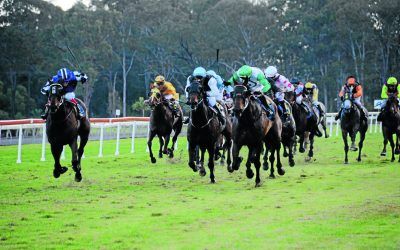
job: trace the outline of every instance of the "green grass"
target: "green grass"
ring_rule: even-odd
[[[103,158],[97,158],[99,142],[89,142],[83,164],[83,182],[75,183],[72,169],[58,179],[52,177],[52,157],[47,149],[47,162],[40,162],[41,145],[23,145],[22,164],[15,164],[17,148],[13,146],[0,148],[0,248],[28,248],[121,249],[241,249],[326,248],[330,249],[377,248],[400,249],[400,162],[390,163],[387,158],[379,157],[382,142],[381,135],[368,134],[362,163],[356,163],[356,153],[350,153],[350,165],[343,165],[343,144],[339,137],[327,139],[316,139],[315,162],[305,164],[303,155],[296,155],[297,164],[294,168],[286,167],[286,175],[273,180],[267,178],[267,173],[262,171],[262,187],[254,189],[254,181],[246,178],[243,163],[239,172],[229,174],[224,167],[216,165],[216,185],[209,184],[209,176],[202,178],[187,167],[186,143],[182,137],[174,160],[162,159],[152,166],[146,153],[144,140],[136,140],[136,153],[130,154],[130,140],[121,140],[120,156],[114,158],[115,141],[105,141]],[[62,165],[69,165],[66,159]],[[283,162],[287,167],[287,158]]]

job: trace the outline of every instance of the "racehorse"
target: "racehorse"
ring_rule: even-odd
[[[351,96],[352,90],[352,86],[349,91],[345,93],[342,99],[342,104],[343,110],[342,110],[340,119],[342,134],[343,142],[344,140],[345,159],[344,163],[348,165],[348,154],[349,148],[347,138],[348,134],[350,136],[352,143],[350,150],[357,151],[357,146],[356,148],[355,142],[356,136],[359,131],[360,135],[360,138],[358,152],[359,150],[357,161],[361,162],[361,153],[366,133],[368,129],[368,122],[366,119],[362,119],[360,111],[357,107],[353,102]],[[365,115],[368,117],[368,114]]]
[[[313,113],[311,108],[312,104],[308,98],[304,98],[301,105],[297,103],[292,98],[291,103],[293,112],[293,116],[295,121],[296,127],[296,134],[299,138],[299,152],[304,154],[305,150],[305,141],[307,134],[310,145],[308,155],[306,158],[306,161],[310,161],[314,155],[313,148],[314,150],[314,137],[318,128],[318,119],[317,115]]]
[[[74,104],[64,100],[63,93],[63,87],[59,84],[50,84],[49,101],[50,101],[49,114],[46,120],[46,131],[49,142],[51,146],[51,150],[55,163],[54,165],[53,176],[57,178],[69,169],[60,165],[60,157],[63,150],[63,146],[68,144],[70,146],[72,154],[72,167],[75,172],[75,181],[79,182],[82,180],[81,167],[81,159],[84,152],[84,148],[88,140],[90,129],[90,123],[87,115],[83,119],[78,119],[77,116],[78,112]],[[85,110],[87,109],[81,100],[77,99]],[[79,149],[77,139],[79,134],[80,140]]]
[[[228,168],[231,168],[231,154],[230,150],[232,142],[232,125],[230,119],[226,119],[225,126],[221,124],[215,111],[212,110],[207,104],[207,98],[205,92],[205,88],[202,83],[196,80],[193,80],[188,88],[189,98],[188,103],[190,106],[190,119],[187,133],[187,137],[189,144],[189,167],[195,172],[199,171],[200,176],[205,176],[206,172],[204,168],[204,160],[205,152],[208,151],[208,165],[210,172],[210,177],[211,183],[215,183],[214,166],[214,160],[218,138],[222,134],[225,138],[225,143],[224,148],[229,148],[227,159]],[[197,147],[200,152],[200,164],[196,165]],[[227,113],[226,107],[223,107],[223,112]]]
[[[260,103],[259,97],[248,92],[246,86],[240,85],[236,85],[234,93],[234,114],[233,125],[233,150],[232,148],[233,161],[232,168],[228,167],[228,171],[232,172],[239,169],[241,163],[243,158],[239,156],[240,149],[244,146],[248,146],[248,156],[246,164],[246,175],[250,180],[255,175],[251,168],[251,163],[253,163],[256,169],[255,187],[260,187],[260,168],[261,166],[260,157],[263,147],[264,141],[268,144],[271,150],[270,162],[271,164],[271,176],[273,176],[274,153],[275,145],[266,142],[266,141],[267,135],[275,123],[268,119],[266,112],[263,109]],[[280,119],[277,113],[277,109],[271,100],[271,103],[275,110],[275,118],[279,124]],[[280,136],[279,125],[277,126],[279,138],[274,142],[280,146]],[[278,165],[278,173],[283,175],[284,171],[282,167]],[[271,133],[271,138],[274,134],[276,133]],[[265,98],[262,95],[261,98]]]
[[[168,105],[172,105],[168,101],[164,99],[159,89],[153,87],[150,93],[149,104],[152,110],[150,118],[150,127],[147,145],[148,145],[150,157],[152,163],[156,163],[156,159],[153,155],[152,148],[152,142],[153,138],[157,135],[159,139],[160,148],[159,149],[159,158],[163,158],[163,154],[167,154],[172,159],[174,155],[174,150],[177,139],[182,129],[182,119],[183,115],[181,110],[179,108],[176,118],[173,112],[171,107]],[[171,132],[174,131],[174,135],[172,139],[172,144],[171,148],[168,148]]]
[[[285,120],[287,121],[282,124],[282,136],[281,134],[282,139],[282,143],[284,150],[283,156],[288,158],[289,164],[291,167],[295,166],[294,156],[293,152],[296,141],[296,125],[295,120],[291,117],[292,118]],[[288,107],[290,114],[292,114],[292,107],[290,106]]]
[[[400,127],[400,120],[399,101],[394,95],[390,95],[387,101],[383,116],[382,122],[382,126],[384,141],[384,147],[381,153],[381,156],[386,156],[386,147],[389,140],[392,151],[392,155],[391,160],[393,163],[395,160],[395,154],[399,154],[399,149]],[[396,142],[396,146],[393,138],[393,134],[397,135]],[[400,161],[400,155],[399,157],[399,163]]]

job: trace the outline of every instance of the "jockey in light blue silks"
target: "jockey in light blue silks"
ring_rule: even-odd
[[[222,95],[218,88],[218,81],[213,75],[209,74],[207,74],[207,71],[202,67],[198,67],[196,68],[195,68],[192,74],[187,79],[187,83],[185,88],[186,98],[188,99],[189,97],[188,88],[193,80],[194,79],[200,80],[203,86],[203,87],[207,85],[208,86],[208,90],[206,91],[207,101],[207,105],[215,112],[216,112],[219,119],[222,124],[225,124],[225,118],[223,113],[220,107],[218,107],[217,102],[222,102]],[[213,73],[216,75],[215,71]]]
[[[75,104],[78,108],[80,118],[85,116],[85,110],[78,102],[75,98],[75,94],[74,92],[79,81],[83,84],[87,81],[88,77],[83,73],[76,71],[72,71],[66,68],[61,68],[63,69],[58,70],[57,75],[53,76],[52,78],[48,80],[41,90],[41,94],[48,95],[48,91],[50,90],[50,85],[54,83],[58,83],[63,86],[64,98],[71,103]],[[48,115],[48,104],[46,104],[46,108],[45,113],[40,116],[44,119],[46,119]]]

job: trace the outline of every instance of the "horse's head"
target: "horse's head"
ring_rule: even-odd
[[[50,113],[53,114],[57,112],[60,107],[63,103],[64,100],[63,95],[63,87],[61,84],[55,83],[50,85],[49,97],[50,105]]]
[[[202,85],[200,81],[195,79],[196,80],[192,80],[189,87],[188,86],[187,91],[189,94],[189,98],[188,102],[193,110],[197,109],[198,105],[203,101],[203,89]]]
[[[149,103],[150,107],[154,107],[158,105],[162,102],[162,95],[160,91],[157,87],[153,87],[150,92],[149,97]]]
[[[234,94],[233,101],[234,99],[233,110],[235,116],[240,117],[243,112],[247,107],[249,103],[248,96],[247,88],[243,85],[236,85],[234,88]]]
[[[344,113],[350,113],[351,111],[355,109],[355,107],[352,100],[352,88],[354,87],[349,87],[351,88],[347,91],[345,93],[342,98],[343,104],[343,109]]]

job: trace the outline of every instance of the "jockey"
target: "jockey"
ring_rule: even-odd
[[[247,65],[243,65],[238,71],[234,73],[232,77],[225,83],[228,86],[233,84],[236,85],[241,84],[247,86],[252,93],[258,93],[263,94],[268,92],[272,88],[261,69],[255,67],[251,67]],[[262,105],[261,105],[267,113],[269,120],[273,120],[275,115],[273,110],[268,104],[265,98],[258,98]]]
[[[76,71],[72,71],[66,68],[61,68],[63,69],[58,70],[57,74],[47,81],[45,85],[41,88],[41,93],[47,96],[50,89],[50,85],[54,83],[58,83],[62,85],[64,93],[64,98],[71,103],[75,104],[79,111],[79,115],[78,113],[79,118],[85,117],[85,111],[75,98],[75,94],[74,92],[79,81],[83,84],[87,81],[88,77],[83,73]],[[46,119],[48,115],[48,104],[46,104],[46,108],[44,114],[41,115],[42,119]]]
[[[274,83],[278,90],[274,90],[275,94],[275,97],[282,112],[286,117],[290,115],[290,111],[286,108],[285,93],[294,91],[294,87],[288,79],[282,75],[278,74],[277,68],[273,66],[270,66],[266,68],[264,72],[266,77]]]
[[[168,104],[172,104],[172,108],[171,108],[174,114],[177,118],[180,114],[179,109],[179,104],[177,100],[178,99],[178,95],[175,88],[171,82],[166,81],[164,76],[160,75],[158,75],[155,79],[153,84],[153,88],[154,87],[158,88],[163,96],[164,99],[167,100]]]
[[[207,76],[207,71],[202,67],[199,67],[195,68],[192,74],[187,79],[187,83],[185,89],[187,101],[189,98],[189,94],[188,89],[190,85],[193,80],[197,80],[201,82],[202,86],[207,88],[206,92],[207,100],[207,105],[215,112],[216,112],[220,122],[224,125],[225,123],[225,117],[221,109],[217,106],[217,101],[222,101],[222,95],[221,97],[220,92],[218,89],[218,84],[217,80],[214,76],[208,75]]]
[[[383,99],[381,103],[381,110],[377,118],[378,121],[382,121],[383,115],[389,96],[393,95],[398,98],[398,97],[400,93],[400,85],[395,77],[389,77],[387,80],[386,84],[382,87],[381,98]]]
[[[224,87],[223,83],[224,81],[220,75],[216,74],[216,72],[212,70],[209,70],[206,73],[208,78],[209,77],[214,77],[217,81],[217,87],[219,91],[219,96],[217,97],[217,101],[223,101],[223,97]]]
[[[346,79],[346,85],[342,86],[341,90],[339,94],[339,97],[343,98],[344,94],[349,91],[351,87],[353,87],[352,94],[352,100],[353,102],[361,112],[361,117],[366,120],[368,119],[366,110],[365,109],[361,102],[361,98],[363,95],[363,90],[361,85],[357,80],[355,76],[348,76]],[[342,107],[339,112],[335,117],[335,120],[337,120],[341,117]]]
[[[319,91],[317,85],[313,83],[309,82],[308,82],[304,85],[298,85],[298,86],[295,91],[296,93],[296,101],[299,104],[303,103],[302,102],[303,97],[306,96],[310,97],[310,99],[314,108],[315,109],[319,111],[319,113],[320,119],[324,114],[324,112],[320,106],[318,100],[318,95]],[[300,93],[298,92],[302,93],[299,96],[297,93]]]

